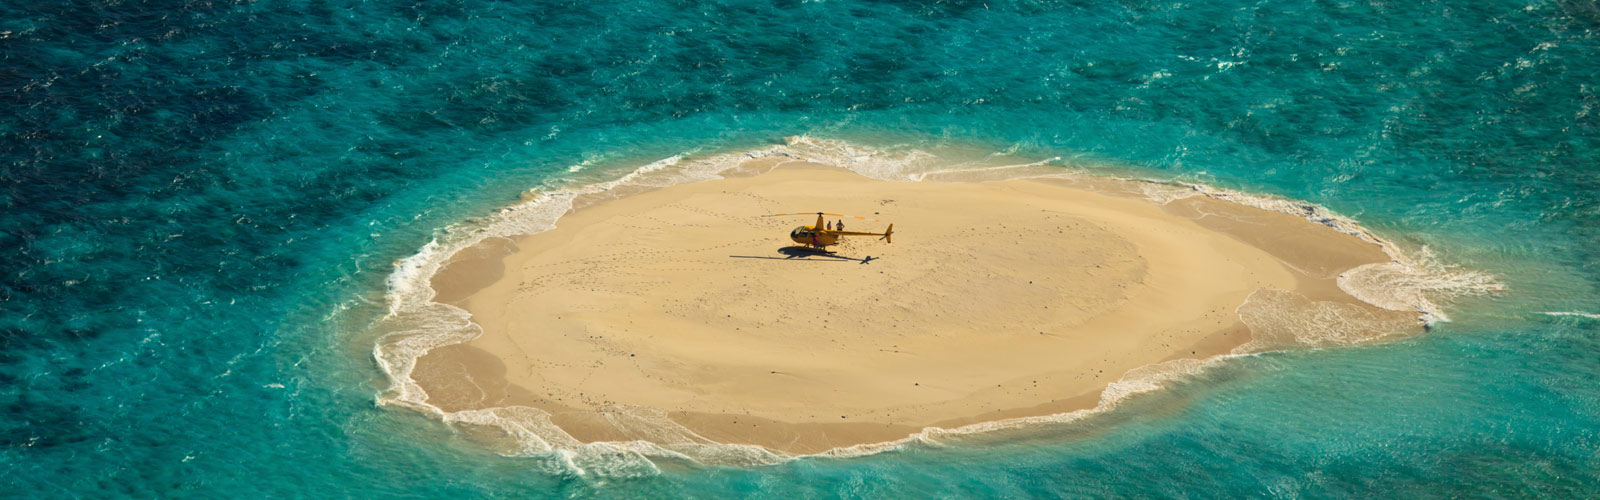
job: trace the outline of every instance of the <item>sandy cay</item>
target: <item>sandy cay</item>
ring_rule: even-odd
[[[1342,310],[1385,329],[1418,329],[1415,312],[1381,310],[1353,299],[1334,285],[1340,271],[1389,259],[1378,246],[1294,216],[1195,196],[1161,205],[1141,197],[1132,182],[1111,180],[1017,180],[986,182],[886,182],[819,165],[790,161],[769,172],[659,189],[588,205],[561,218],[556,229],[515,240],[492,240],[460,253],[433,279],[439,301],[466,308],[485,333],[472,342],[436,349],[420,359],[415,375],[436,406],[448,411],[515,405],[543,408],[560,428],[583,442],[652,439],[650,426],[617,415],[656,413],[710,441],[759,445],[787,453],[815,453],[842,446],[896,440],[928,426],[946,427],[1095,407],[1102,389],[1131,369],[1158,362],[1262,348],[1264,331],[1293,325],[1247,324],[1240,306],[1257,290],[1270,291],[1285,310],[1248,316],[1281,320]],[[848,238],[833,256],[802,252],[786,237],[793,227],[812,224],[815,217],[760,217],[767,213],[820,211],[875,217],[881,222],[848,221],[848,230],[877,232],[894,223],[893,244],[869,237]]]

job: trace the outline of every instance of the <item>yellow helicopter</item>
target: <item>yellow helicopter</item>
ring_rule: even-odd
[[[834,229],[828,226],[823,216],[848,217],[864,221],[879,222],[875,219],[839,214],[816,212],[817,218],[815,225],[811,226],[799,226],[791,231],[790,236],[792,241],[827,253],[826,247],[838,244],[841,236],[878,236],[886,242],[892,243],[893,224],[889,224],[888,228],[882,233],[842,231],[843,221],[840,221],[840,229]],[[810,213],[787,213],[785,214],[769,214],[762,217],[771,217],[805,215]]]

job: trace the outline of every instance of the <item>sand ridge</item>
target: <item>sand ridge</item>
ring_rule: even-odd
[[[521,405],[549,411],[553,422],[579,441],[651,440],[662,425],[685,428],[698,439],[804,453],[901,438],[925,426],[947,427],[1094,407],[1101,390],[1130,370],[1151,363],[1318,341],[1294,338],[1294,324],[1334,314],[1357,318],[1350,336],[1417,329],[1415,312],[1380,310],[1341,293],[1332,281],[1344,269],[1389,259],[1377,246],[1293,216],[1196,197],[1160,204],[1127,193],[1113,181],[1087,186],[1082,181],[885,182],[814,164],[790,164],[766,173],[664,188],[587,206],[560,219],[556,229],[516,240],[491,240],[459,255],[432,280],[440,301],[464,307],[485,333],[469,343],[439,348],[419,360],[414,378],[429,392],[429,402],[447,411]],[[760,214],[815,209],[879,217],[884,224],[852,222],[851,230],[877,230],[892,221],[897,231],[893,245],[870,238],[851,238],[832,256],[795,249],[786,234],[812,218],[774,219]]]

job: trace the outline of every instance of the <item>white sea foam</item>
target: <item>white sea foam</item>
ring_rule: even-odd
[[[487,239],[536,234],[550,229],[583,198],[619,196],[645,189],[710,180],[752,158],[776,157],[840,167],[868,177],[889,181],[984,180],[1077,176],[1083,173],[1060,166],[1060,158],[1018,163],[971,165],[941,162],[937,156],[919,150],[883,151],[835,140],[799,136],[788,138],[785,144],[748,151],[691,158],[685,153],[649,163],[610,181],[576,186],[549,185],[529,192],[522,201],[487,216],[448,226],[414,255],[398,261],[387,281],[388,314],[382,326],[386,331],[374,348],[373,355],[391,382],[377,397],[380,404],[412,408],[450,424],[495,429],[511,443],[500,451],[508,455],[545,457],[550,468],[582,475],[610,477],[647,475],[659,472],[652,459],[686,459],[708,464],[751,466],[778,463],[795,457],[754,446],[718,443],[677,424],[657,409],[619,406],[602,409],[598,413],[630,441],[583,443],[550,421],[550,413],[536,408],[517,406],[449,412],[430,404],[426,392],[411,377],[417,360],[432,349],[470,341],[482,333],[464,309],[435,302],[431,280],[453,255]],[[1298,215],[1383,246],[1394,262],[1357,267],[1340,276],[1339,286],[1359,299],[1387,309],[1416,311],[1429,321],[1446,319],[1436,300],[1500,290],[1500,285],[1489,275],[1440,265],[1424,248],[1415,258],[1353,222],[1314,204],[1224,190],[1196,184],[1123,179],[1141,183],[1144,195],[1160,204],[1195,195]],[[1074,421],[1108,410],[1134,395],[1150,392],[1218,365],[1226,359],[1266,349],[1247,350],[1201,360],[1181,359],[1136,368],[1106,387],[1096,408],[1051,415],[1001,420],[948,429],[931,427],[897,441],[849,446],[826,451],[820,456],[849,457],[893,450],[910,443],[939,444],[941,438]],[[1350,328],[1330,328],[1329,332],[1291,333],[1302,346],[1347,343]],[[1337,323],[1342,316],[1329,311],[1312,311],[1309,317],[1322,322],[1320,328]],[[586,160],[568,170],[590,172],[593,163]],[[1260,303],[1283,298],[1268,295],[1248,299]],[[1546,313],[1592,317],[1590,313]],[[1259,316],[1256,323],[1279,319]]]
[[[1235,348],[1233,353],[1244,354],[1302,348],[1320,348],[1367,343],[1405,332],[1416,327],[1417,317],[1411,314],[1379,313],[1351,304],[1327,301],[1314,301],[1296,292],[1276,289],[1257,289],[1235,311],[1251,332],[1251,341]]]
[[[1189,183],[1126,179],[1150,184],[1144,192],[1151,201],[1163,204],[1198,195],[1261,209],[1295,215],[1380,246],[1392,262],[1370,264],[1347,270],[1338,277],[1337,284],[1342,290],[1363,301],[1390,310],[1418,312],[1427,324],[1450,320],[1436,301],[1501,292],[1505,287],[1493,275],[1446,264],[1439,261],[1427,246],[1409,252],[1391,241],[1379,237],[1353,220],[1335,213],[1323,206],[1310,202],[1290,200],[1268,195],[1253,194]]]
[[[1600,320],[1600,314],[1594,313],[1571,311],[1548,311],[1541,313],[1546,315],[1560,317],[1566,316],[1573,317],[1578,317],[1597,320]]]
[[[1202,191],[1192,185],[1156,182],[1145,182],[1140,185],[1142,193],[1147,199],[1158,204],[1166,204],[1183,199],[1203,195]]]

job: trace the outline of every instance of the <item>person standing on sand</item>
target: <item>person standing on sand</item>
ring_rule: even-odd
[[[843,220],[839,220],[835,226],[839,232],[844,230]]]
[[[833,225],[832,221],[827,221],[825,223],[827,230],[833,230]]]

